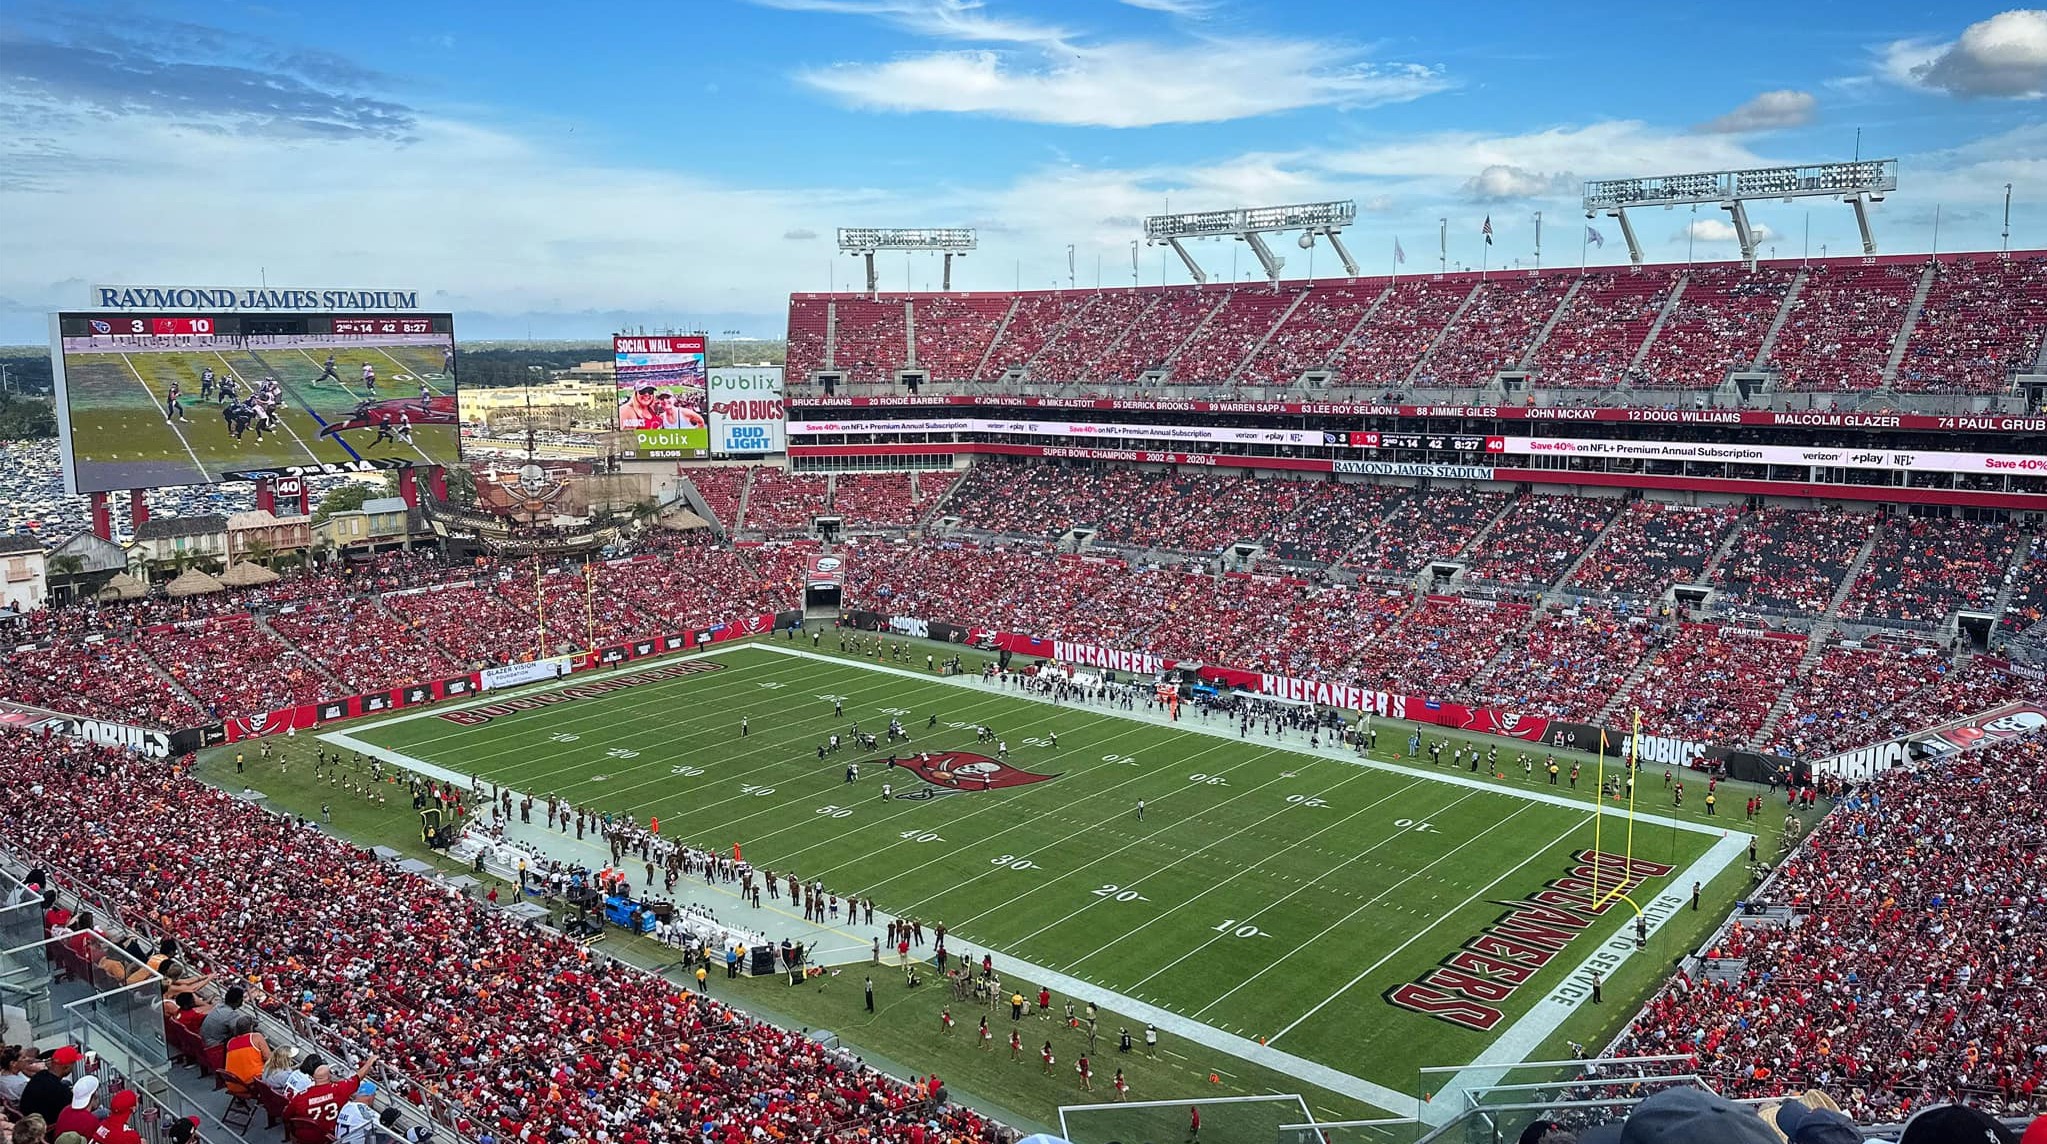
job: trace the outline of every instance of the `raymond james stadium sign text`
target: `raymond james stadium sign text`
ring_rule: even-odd
[[[92,290],[92,307],[100,310],[263,311],[296,312],[377,312],[419,309],[418,290],[370,289],[96,285]]]

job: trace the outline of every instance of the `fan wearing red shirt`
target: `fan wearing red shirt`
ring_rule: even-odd
[[[337,1118],[340,1106],[353,1097],[377,1059],[373,1053],[362,1064],[351,1078],[345,1081],[319,1081],[316,1075],[316,1083],[290,1098],[286,1106],[286,1117],[292,1119],[304,1119],[331,1126]],[[328,1073],[327,1066],[321,1065],[320,1073]]]
[[[136,1092],[125,1089],[114,1094],[110,1103],[110,1114],[88,1138],[93,1144],[141,1144],[141,1136],[129,1125],[138,1101]]]

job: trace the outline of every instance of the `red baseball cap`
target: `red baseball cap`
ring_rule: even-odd
[[[50,1054],[51,1063],[59,1066],[75,1064],[83,1059],[83,1055],[75,1046],[65,1045],[59,1047]]]

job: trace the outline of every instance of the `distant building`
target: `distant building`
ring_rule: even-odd
[[[184,517],[153,517],[136,528],[134,542],[128,553],[130,566],[146,571],[151,568],[165,568],[183,564],[189,566],[206,560],[222,568],[227,563],[227,517],[219,515]]]
[[[0,610],[22,613],[39,609],[45,605],[48,594],[46,555],[41,543],[31,536],[0,536]]]
[[[301,552],[311,546],[311,516],[305,515],[277,516],[265,510],[258,509],[234,514],[225,520],[227,552],[232,561],[251,560],[258,562]]]
[[[398,497],[385,497],[366,500],[360,509],[336,512],[312,528],[313,536],[325,539],[337,549],[364,548],[372,549],[386,545],[409,543],[413,517],[403,499]]]

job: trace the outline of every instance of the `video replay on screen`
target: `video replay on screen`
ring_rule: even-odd
[[[313,473],[453,465],[460,461],[457,367],[451,315],[67,312],[54,315],[52,355],[68,485],[79,493],[238,481]]]

